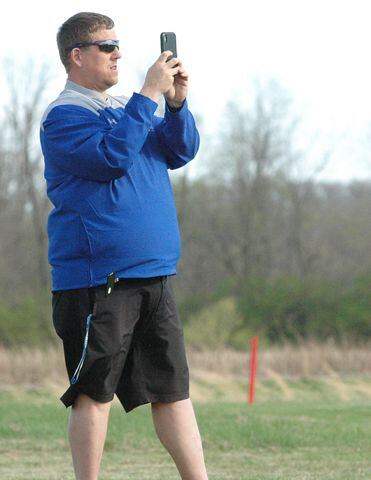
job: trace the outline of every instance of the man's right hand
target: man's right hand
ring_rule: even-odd
[[[178,72],[180,67],[176,66],[180,61],[175,57],[168,62],[166,62],[167,58],[172,55],[172,51],[164,51],[156,61],[149,69],[146,75],[145,81],[140,93],[152,99],[153,101],[158,102],[160,96],[164,93],[168,91],[174,82],[174,77]]]

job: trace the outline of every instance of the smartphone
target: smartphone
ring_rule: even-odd
[[[160,36],[161,48],[161,53],[167,50],[169,50],[174,54],[169,57],[168,57],[167,61],[171,60],[173,57],[177,57],[177,55],[176,36],[174,32],[162,32]]]

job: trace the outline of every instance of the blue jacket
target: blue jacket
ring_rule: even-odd
[[[48,258],[52,269],[53,291],[96,286],[106,283],[107,275],[114,271],[117,277],[149,277],[175,274],[177,262],[182,251],[173,193],[167,169],[181,168],[196,155],[199,145],[199,137],[194,120],[185,102],[180,111],[174,113],[166,106],[165,118],[154,116],[157,104],[147,97],[136,93],[129,99],[122,97],[109,97],[107,103],[100,93],[67,80],[66,87],[57,99],[48,106],[41,122],[40,139],[45,162],[44,174],[47,184],[47,194],[54,206],[48,217],[48,231],[49,243]]]

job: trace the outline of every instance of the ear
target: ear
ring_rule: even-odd
[[[70,54],[70,58],[72,65],[74,65],[78,67],[81,67],[82,65],[82,59],[81,50],[78,48],[73,48]]]

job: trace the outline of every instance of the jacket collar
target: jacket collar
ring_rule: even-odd
[[[68,79],[65,86],[65,90],[72,90],[87,96],[97,101],[102,105],[106,107],[110,105],[111,105],[110,95],[106,101],[102,93],[99,92],[95,90],[89,89]]]

